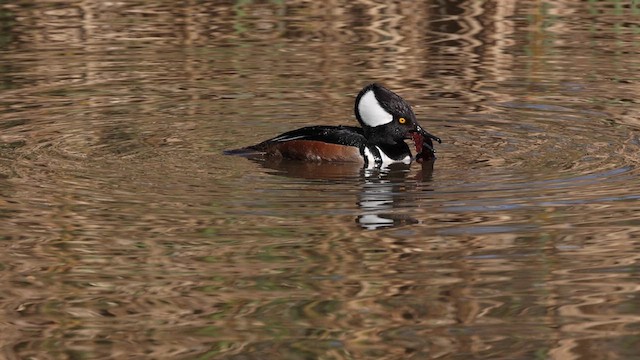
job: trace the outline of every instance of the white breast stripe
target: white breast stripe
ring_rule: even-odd
[[[376,164],[375,163],[375,158],[371,151],[370,151],[368,147],[365,147],[364,150],[364,156],[367,166],[368,169],[372,169],[375,168]]]
[[[381,147],[376,146],[381,158],[382,162],[380,165],[380,167],[384,168],[391,164],[395,163],[399,163],[410,164],[411,162],[411,156],[408,155],[404,158],[400,160],[396,160],[392,159],[385,154],[380,148]],[[376,157],[368,147],[364,147],[364,157],[367,164],[367,169],[373,169],[377,167],[376,161]]]
[[[373,90],[368,90],[360,99],[358,106],[358,110],[363,121],[363,122],[369,126],[374,127],[386,124],[393,121],[393,116],[383,109],[376,98]]]
[[[376,146],[376,147],[379,151],[382,161],[382,165],[385,166],[393,163],[397,163],[400,162],[406,164],[410,164],[411,162],[411,158],[410,156],[406,156],[406,157],[400,160],[394,160],[388,157],[380,148]]]

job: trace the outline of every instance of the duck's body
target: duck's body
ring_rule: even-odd
[[[371,84],[362,89],[356,98],[355,107],[355,115],[362,127],[342,126],[310,126],[287,132],[273,138],[239,150],[246,150],[263,152],[268,156],[276,156],[290,159],[310,161],[326,161],[359,162],[364,163],[367,167],[387,165],[396,162],[410,164],[413,158],[409,147],[404,140],[411,139],[416,143],[417,160],[427,160],[435,158],[432,139],[440,142],[440,139],[428,133],[419,126],[409,105],[395,93],[377,84]]]
[[[362,128],[347,126],[310,126],[291,131],[247,148],[249,149],[262,152],[269,156],[274,156],[297,160],[318,161],[363,162],[367,164],[380,164],[397,162],[410,163],[412,155],[408,145],[403,141],[396,144],[369,144]]]

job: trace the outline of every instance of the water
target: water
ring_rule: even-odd
[[[354,2],[331,0],[320,3],[299,1],[169,2],[20,1],[0,4],[0,212],[0,352],[7,359],[187,358],[244,359],[637,359],[640,355],[640,234],[639,107],[637,97],[640,69],[640,4],[636,1],[496,1]],[[223,150],[252,144],[291,129],[313,124],[354,125],[353,100],[360,88],[370,81],[379,81],[411,102],[422,125],[443,139],[434,167],[415,165],[370,172],[353,165],[263,161],[222,155]]]

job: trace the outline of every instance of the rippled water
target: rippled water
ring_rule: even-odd
[[[256,359],[635,359],[640,357],[640,172],[638,168],[640,137],[640,5],[635,1],[456,1],[390,2],[329,0],[325,1],[104,2],[74,1],[0,3],[0,312],[0,356],[9,359],[177,358]],[[411,102],[422,125],[443,139],[435,164],[368,171],[356,165],[266,161],[223,155],[222,150],[248,145],[298,127],[317,124],[354,126],[353,101],[361,86],[378,80]]]

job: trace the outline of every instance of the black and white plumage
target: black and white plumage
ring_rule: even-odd
[[[411,138],[415,143],[417,160],[427,160],[435,158],[432,140],[440,142],[439,138],[427,132],[419,125],[411,108],[401,97],[380,85],[374,83],[364,87],[356,97],[354,109],[356,117],[362,127],[344,126],[309,126],[287,132],[257,144],[240,149],[226,152],[230,154],[252,151],[262,152],[269,156],[278,156],[291,159],[314,161],[361,161],[368,167],[383,166],[396,162],[409,163],[413,160],[409,147],[404,141]]]

